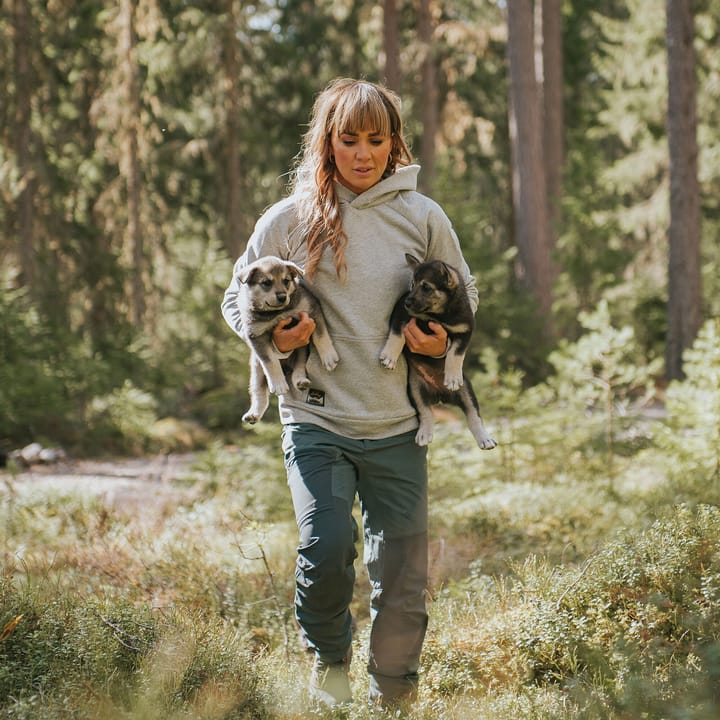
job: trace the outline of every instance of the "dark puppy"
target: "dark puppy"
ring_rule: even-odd
[[[410,398],[418,412],[420,425],[415,440],[420,445],[426,445],[432,440],[434,423],[431,406],[441,402],[457,405],[463,409],[469,428],[481,449],[493,449],[497,443],[487,432],[479,413],[479,406],[471,384],[463,372],[463,362],[474,327],[474,317],[462,277],[456,269],[438,260],[421,262],[407,253],[406,258],[413,271],[412,289],[400,297],[391,314],[389,335],[379,357],[381,362],[387,369],[394,369],[401,352],[405,353],[408,364],[408,385]],[[403,328],[415,316],[420,327],[428,332],[427,321],[433,321],[442,325],[448,333],[449,345],[445,358],[434,358],[410,352],[405,345]]]
[[[296,318],[304,310],[317,323],[312,339],[324,368],[329,371],[335,368],[339,359],[327,330],[327,325],[318,300],[309,290],[299,283],[303,270],[297,264],[272,256],[267,256],[259,259],[241,270],[238,276],[241,287],[238,303],[242,321],[242,336],[251,349],[250,366],[251,370],[250,385],[251,406],[242,419],[247,422],[256,423],[262,417],[269,404],[269,391],[281,395],[290,392],[283,365],[291,371],[291,383],[300,390],[307,389],[310,384],[305,368],[308,354],[308,347],[298,348],[288,359],[283,359],[272,342],[272,331],[279,322],[288,318]]]

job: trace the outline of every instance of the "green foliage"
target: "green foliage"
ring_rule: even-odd
[[[435,609],[439,617],[424,656],[424,666],[434,691],[443,694],[500,692],[535,686],[559,691],[566,699],[565,710],[556,717],[637,717],[650,710],[648,717],[667,717],[689,705],[695,708],[694,718],[710,718],[719,708],[713,685],[719,669],[717,661],[720,633],[717,598],[719,564],[720,516],[716,507],[701,506],[694,510],[682,506],[645,530],[625,533],[609,541],[578,568],[561,568],[532,557],[518,566],[512,583],[494,583],[482,575],[463,583],[464,594],[456,596],[451,589]],[[461,635],[453,629],[462,626]]]
[[[503,370],[492,351],[483,353],[484,372],[475,376],[489,426],[498,425],[500,446],[491,452],[479,451],[461,422],[440,421],[429,453],[431,505],[431,622],[422,659],[420,700],[408,715],[416,720],[531,717],[564,720],[585,718],[672,717],[692,709],[692,720],[708,720],[719,712],[716,686],[720,672],[720,513],[700,481],[683,486],[685,504],[676,505],[677,473],[690,466],[699,477],[713,468],[689,463],[680,445],[614,444],[616,471],[613,488],[603,482],[605,466],[592,461],[596,424],[585,403],[603,402],[604,395],[583,395],[579,403],[568,399],[586,388],[577,380],[590,368],[607,379],[620,399],[632,386],[623,349],[633,354],[631,337],[613,328],[603,308],[583,319],[588,329],[575,346],[567,346],[553,383],[568,384],[559,406],[560,385],[523,389],[522,373]],[[78,495],[45,492],[26,481],[5,480],[12,499],[5,519],[4,556],[8,561],[0,588],[0,630],[8,628],[0,645],[0,711],[9,717],[84,718],[88,693],[94,698],[92,718],[262,718],[288,720],[308,714],[303,692],[309,668],[291,622],[296,535],[276,426],[265,424],[240,437],[237,446],[212,445],[181,473],[163,484],[167,499],[150,501],[138,485],[137,510],[109,504],[85,486]],[[685,433],[698,433],[693,453],[710,458],[717,436],[704,432],[703,394],[693,388],[712,390],[718,328],[708,326],[688,358],[689,377],[671,390],[694,401],[681,411]],[[374,711],[361,701],[368,687],[363,660],[368,644],[367,579],[360,573],[354,610],[358,626],[352,682],[358,702],[346,711],[347,720],[370,720]],[[130,386],[107,405],[130,415],[151,406]],[[635,429],[655,438],[663,421],[650,419],[651,431],[640,429]],[[544,432],[546,445],[528,452]]]
[[[150,430],[156,419],[156,401],[151,395],[135,387],[130,381],[126,381],[121,388],[115,390],[107,396],[94,398],[89,406],[86,421],[89,434],[100,444],[107,443],[103,449],[111,448],[130,453],[138,453],[147,448]]]
[[[6,575],[0,581],[3,612],[0,622],[17,621],[14,630],[0,642],[0,706],[5,718],[86,718],[95,720],[109,718],[191,717],[232,719],[267,716],[257,693],[259,678],[243,638],[230,626],[220,620],[202,620],[185,610],[156,613],[151,608],[122,601],[99,601],[56,592],[46,584],[20,586]],[[87,702],[89,688],[94,701]]]
[[[685,380],[681,382],[675,381],[668,387],[666,395],[668,422],[664,432],[658,434],[658,442],[672,453],[679,463],[675,469],[679,481],[684,485],[697,483],[716,499],[720,490],[720,320],[714,319],[707,321],[701,329],[695,344],[684,353]]]

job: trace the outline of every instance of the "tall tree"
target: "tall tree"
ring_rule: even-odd
[[[401,79],[400,70],[400,44],[399,33],[398,0],[383,0],[383,43],[384,65],[384,83],[392,90],[399,92]]]
[[[237,0],[226,0],[226,22],[223,37],[223,67],[225,119],[226,195],[226,208],[225,247],[230,257],[237,257],[245,245],[242,235],[242,209],[241,170],[239,124],[241,113],[239,84],[241,79],[238,34],[239,10]]]
[[[420,177],[420,187],[426,194],[432,194],[434,188],[436,171],[436,139],[439,123],[439,99],[437,74],[437,62],[434,49],[434,29],[435,25],[433,0],[420,0],[417,29],[422,54],[421,75],[421,110],[422,132],[420,147],[420,157],[423,167],[423,171]]]
[[[14,121],[14,153],[19,183],[17,201],[16,223],[22,283],[29,287],[34,287],[35,271],[34,201],[36,184],[31,155],[31,101],[32,93],[30,45],[33,36],[30,32],[30,8],[27,0],[12,1],[14,93],[15,116]]]
[[[132,310],[133,322],[138,329],[142,326],[145,310],[144,269],[145,263],[144,240],[141,219],[141,188],[142,184],[140,167],[138,141],[140,116],[139,77],[137,58],[137,41],[135,25],[136,0],[123,0],[122,9],[122,22],[120,55],[123,66],[124,96],[123,115],[124,147],[121,162],[121,171],[125,178],[127,198],[127,239],[131,248],[132,264],[131,272],[132,284]]]
[[[700,260],[700,196],[698,180],[698,162],[694,36],[694,20],[691,0],[666,0],[666,41],[668,57],[668,116],[667,120],[670,162],[670,207],[668,285],[668,328],[666,346],[666,375],[670,380],[682,377],[682,353],[694,342],[702,321],[702,302]]]
[[[560,204],[562,193],[562,180],[564,161],[564,123],[563,90],[562,13],[562,0],[536,0],[537,6],[540,10],[541,20],[537,25],[536,32],[541,44],[540,62],[542,71],[539,75],[542,89],[543,103],[543,128],[545,168],[550,220],[550,239],[553,249],[560,224]]]
[[[535,299],[547,333],[551,332],[550,313],[552,305],[552,271],[547,194],[543,147],[543,116],[540,93],[536,77],[534,54],[533,0],[512,0],[508,4],[508,44],[510,79],[509,117],[513,172],[513,197],[515,240],[518,250],[518,277]]]

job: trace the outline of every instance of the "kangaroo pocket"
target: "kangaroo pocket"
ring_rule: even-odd
[[[341,359],[334,371],[328,372],[322,367],[315,349],[311,349],[307,367],[311,388],[302,392],[292,387],[290,395],[283,399],[286,410],[291,414],[293,408],[316,415],[338,425],[345,423],[357,428],[397,424],[414,417],[415,412],[407,396],[407,367],[403,357],[395,370],[388,370],[380,364],[379,355],[386,337],[365,339],[334,337],[333,341]]]

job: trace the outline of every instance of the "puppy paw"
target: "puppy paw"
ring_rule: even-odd
[[[418,446],[426,446],[432,441],[434,433],[432,427],[426,427],[420,426],[416,434],[415,441]]]
[[[321,357],[321,362],[323,366],[326,371],[330,371],[334,370],[337,365],[339,361],[339,356],[335,350],[333,350],[323,354]]]
[[[462,374],[457,375],[451,374],[446,374],[444,378],[444,384],[447,389],[451,391],[455,391],[460,389],[463,384],[463,379]]]
[[[311,385],[311,381],[306,377],[301,377],[293,380],[293,385],[299,390],[303,391],[309,389]]]
[[[254,424],[259,421],[260,417],[256,412],[250,410],[242,416],[242,421],[250,424]]]
[[[481,450],[491,450],[497,446],[496,440],[491,437],[487,436],[486,438],[481,440],[478,444]]]
[[[384,352],[379,356],[380,363],[386,368],[392,370],[396,369],[397,362],[397,358],[389,355]]]
[[[270,391],[271,392],[277,395],[284,395],[289,393],[289,386],[286,381],[283,380],[282,382],[272,383],[268,383]]]

